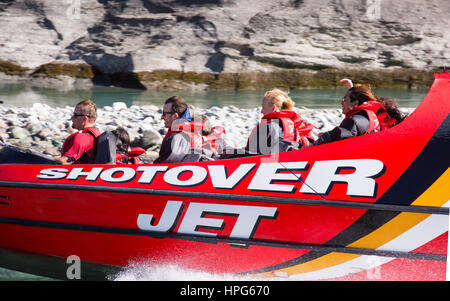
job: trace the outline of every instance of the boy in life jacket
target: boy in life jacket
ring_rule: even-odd
[[[310,145],[315,139],[312,132],[315,127],[304,122],[298,114],[292,110],[295,104],[288,95],[287,93],[278,89],[274,89],[265,93],[262,102],[262,108],[261,112],[264,116],[262,117],[261,121],[255,128],[248,139],[246,148],[250,153],[267,154],[272,154],[289,149],[286,146],[297,148]]]
[[[332,130],[321,134],[318,140],[313,144],[316,145],[336,141],[347,138],[359,136],[368,133],[376,132],[381,130],[380,118],[376,115],[386,111],[382,105],[376,99],[369,86],[357,84],[351,87],[345,95],[341,102],[342,109],[342,113],[345,114],[345,118],[340,125],[336,127]]]
[[[173,96],[166,100],[163,107],[162,118],[164,124],[168,131],[163,140],[160,150],[159,156],[153,163],[168,163],[181,162],[185,159],[187,155],[191,154],[196,150],[201,150],[202,146],[202,138],[201,134],[202,124],[197,122],[193,122],[188,106],[183,98],[177,96]]]
[[[96,144],[96,140],[100,135],[100,131],[94,127],[97,116],[97,106],[90,100],[83,100],[77,104],[71,118],[72,124],[72,128],[78,130],[78,131],[67,138],[64,143],[61,150],[61,157],[55,159],[64,164],[86,164],[93,163],[95,156]]]
[[[212,159],[219,158],[221,154],[223,154],[226,147],[225,137],[226,131],[224,127],[220,126],[212,126],[207,116],[202,114],[200,116],[196,114],[193,120],[201,119],[202,127],[201,133],[203,141],[202,140],[203,153],[208,157]]]

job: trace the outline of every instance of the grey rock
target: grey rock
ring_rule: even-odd
[[[0,119],[0,129],[5,129],[9,126],[8,125],[4,120]]]
[[[1,60],[9,60],[30,68],[51,62],[87,63],[106,73],[151,71],[165,69],[181,71],[212,72],[268,71],[283,68],[376,68],[399,67],[427,68],[447,64],[450,57],[450,20],[448,16],[450,5],[449,0],[431,0],[427,1],[409,0],[400,1],[394,0],[367,1],[355,0],[340,1],[336,0],[302,0],[193,1],[158,0],[142,1],[138,0],[118,2],[106,1],[77,1],[61,3],[49,0],[30,1],[8,1],[0,6],[0,41]],[[75,84],[63,76],[54,80],[62,85],[70,86]]]
[[[0,136],[7,143],[33,149],[39,152],[43,152],[52,156],[58,156],[63,143],[68,136],[75,132],[72,128],[58,125],[65,125],[67,121],[55,122],[56,117],[63,108],[46,108],[48,114],[41,116],[37,109],[13,107],[8,108],[0,106],[0,126],[3,122],[4,127],[0,129]],[[153,114],[157,111],[140,108],[132,107],[121,110],[119,115],[115,110],[103,111],[102,120],[106,123],[114,120],[116,125],[120,125],[127,129],[133,146],[141,146],[147,150],[148,157],[146,162],[151,162],[154,154],[159,151],[163,137],[167,130],[159,119],[151,122]],[[226,130],[225,140],[229,146],[239,148],[245,146],[247,138],[261,117],[260,108],[246,109],[235,107],[226,107],[220,108],[216,107],[210,110],[197,108],[195,111],[201,114],[212,113],[208,115],[213,126],[217,125],[224,126]],[[318,127],[317,133],[330,130],[341,122],[343,116],[340,109],[317,109],[295,108],[305,121]],[[36,133],[31,133],[25,127],[9,125],[9,120],[14,120],[17,124],[21,123],[16,115],[25,113],[31,115],[28,119],[40,124],[41,130]],[[115,125],[106,125],[99,122],[98,126],[101,131],[116,129]],[[412,112],[414,108],[402,108],[403,112],[407,114]],[[5,111],[10,111],[6,119]],[[67,111],[73,111],[72,107]]]
[[[46,128],[45,128],[41,130],[37,133],[37,136],[42,139],[46,139],[46,138],[50,137],[50,136],[52,133],[50,129]]]
[[[159,133],[159,132],[153,129],[148,129],[143,132],[141,142],[142,147],[143,147],[146,149],[152,146],[153,146],[161,144],[163,138],[162,137]]]
[[[19,127],[13,127],[11,130],[11,137],[15,139],[23,139],[27,138],[30,134],[26,129]]]
[[[38,118],[33,117],[28,119],[28,122],[26,122],[26,126],[25,126],[28,131],[33,134],[37,133],[43,129],[43,125]]]
[[[54,146],[58,148],[59,150],[62,146],[64,141],[60,138],[59,139],[55,139],[51,141],[53,145]]]
[[[57,147],[51,145],[47,145],[49,146],[46,146],[43,152],[46,154],[53,156],[57,156],[60,155],[60,152],[59,152]]]
[[[127,107],[126,103],[122,102],[114,102],[112,105],[113,109],[117,111],[118,110],[128,109],[127,108]]]
[[[33,142],[32,138],[30,137],[25,137],[23,138],[17,139],[16,143],[14,144],[22,148],[30,148],[32,146]]]

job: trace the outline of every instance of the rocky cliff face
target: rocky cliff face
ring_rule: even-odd
[[[147,88],[154,82],[170,81],[187,82],[189,78],[197,86],[204,85],[209,86],[223,75],[222,80],[234,87],[241,86],[246,73],[253,72],[264,74],[289,70],[304,76],[326,70],[369,70],[388,70],[395,69],[418,70],[414,76],[426,70],[450,63],[450,0],[280,0],[108,0],[68,0],[62,1],[40,0],[0,0],[0,61],[28,70],[27,75],[50,76],[48,64],[72,64],[91,67],[93,71],[84,77],[93,78],[97,75],[111,75],[117,81],[133,79]],[[175,72],[175,77],[170,78],[168,71]],[[166,73],[161,78],[160,69]]]

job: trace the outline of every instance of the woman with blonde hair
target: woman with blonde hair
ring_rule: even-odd
[[[286,92],[279,89],[273,89],[265,93],[262,102],[262,108],[261,112],[263,115],[261,121],[252,132],[247,142],[246,150],[251,153],[264,154],[273,153],[286,150],[292,147],[297,148],[308,145],[315,140],[311,132],[314,126],[306,123],[301,119],[300,115],[293,111],[295,104]]]

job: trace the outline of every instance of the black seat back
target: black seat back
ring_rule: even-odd
[[[0,150],[0,164],[48,164],[57,165],[62,163],[55,160],[49,156],[39,153],[29,149],[25,149],[18,147],[10,145],[4,145]]]
[[[116,164],[116,143],[117,138],[111,131],[106,131],[100,135],[97,139],[96,152],[94,162],[94,164]]]

